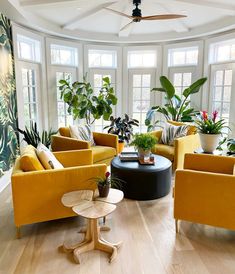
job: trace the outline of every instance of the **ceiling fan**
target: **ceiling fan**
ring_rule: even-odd
[[[120,31],[124,30],[125,29],[130,25],[135,22],[139,22],[143,20],[163,20],[176,19],[180,18],[187,17],[186,15],[174,14],[166,14],[156,15],[146,16],[142,16],[141,9],[139,9],[139,5],[141,4],[141,0],[133,0],[133,5],[135,5],[135,7],[132,12],[132,15],[130,15],[111,9],[106,7],[105,9],[110,11],[114,13],[128,18],[132,21],[120,29]]]

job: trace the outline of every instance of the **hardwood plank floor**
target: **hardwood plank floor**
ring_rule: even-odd
[[[76,242],[83,237],[78,231],[85,221],[78,217],[30,225],[22,227],[22,239],[15,239],[15,231],[10,186],[0,194],[0,274],[42,274],[47,273],[76,274],[174,274],[200,274],[235,274],[235,232],[207,226],[185,222],[180,222],[180,234],[176,235],[174,220],[172,216],[173,206],[172,194],[160,199],[151,201],[134,201],[125,199],[118,206],[115,212],[107,218],[107,223],[111,228],[111,232],[102,232],[104,238],[112,242],[122,240],[123,244],[116,259],[112,264],[108,263],[107,254],[97,251],[88,252],[81,255],[81,265],[74,264],[71,254],[62,253],[58,248],[65,241]]]

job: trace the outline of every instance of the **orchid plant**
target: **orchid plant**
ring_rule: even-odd
[[[218,116],[218,111],[214,110],[210,116],[207,111],[202,111],[198,117],[197,115],[197,119],[195,122],[200,133],[207,134],[222,134],[222,130],[228,126],[225,125],[226,123],[224,119],[217,120]]]

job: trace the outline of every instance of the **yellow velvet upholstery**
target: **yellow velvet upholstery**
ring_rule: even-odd
[[[118,136],[116,135],[103,133],[93,132],[93,137],[95,142],[97,146],[91,146],[89,142],[76,139],[70,137],[70,131],[68,127],[64,127],[59,129],[60,136],[56,135],[52,136],[52,144],[51,146],[53,151],[65,151],[83,149],[91,149],[93,153],[93,163],[104,163],[109,165],[113,157],[117,155],[118,147]]]
[[[159,144],[161,143],[156,144],[152,150],[152,153],[160,155],[165,157],[169,159],[173,164],[173,169],[175,170],[176,169],[183,168],[184,161],[184,157],[186,153],[193,153],[196,149],[200,147],[200,142],[199,135],[197,134],[191,134],[174,140],[174,146],[164,145],[166,144]],[[154,135],[154,136],[158,138],[158,142],[159,141],[161,140],[162,130],[157,130],[159,131],[154,131],[150,133]]]
[[[163,156],[167,158],[172,162],[174,161],[174,157],[175,149],[173,146],[169,146],[164,144],[157,144],[157,146],[156,144],[152,150],[152,153]]]
[[[15,223],[17,227],[22,225],[45,221],[67,217],[75,216],[72,210],[63,206],[61,202],[61,198],[64,193],[81,189],[87,189],[96,190],[96,184],[91,182],[89,179],[96,177],[103,177],[106,171],[107,166],[103,164],[92,165],[92,150],[78,150],[78,151],[57,152],[53,153],[65,168],[64,169],[48,170],[44,170],[29,172],[23,172],[19,166],[20,158],[17,159],[13,171],[11,180]]]
[[[44,170],[44,168],[40,162],[37,156],[36,152],[36,148],[35,148],[31,145],[27,145],[23,150],[21,154],[20,163],[20,168],[24,171],[35,171]]]
[[[231,157],[209,155],[203,154],[185,154],[184,170],[176,170],[174,194],[174,218],[178,220],[182,220],[215,226],[231,229],[235,231],[235,177],[233,173],[235,158]]]

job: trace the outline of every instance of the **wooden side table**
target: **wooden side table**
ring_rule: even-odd
[[[72,210],[77,214],[87,219],[88,220],[85,237],[83,241],[73,245],[68,245],[64,244],[62,249],[66,252],[73,252],[73,256],[76,263],[80,263],[79,255],[84,252],[95,249],[100,250],[106,252],[110,254],[110,263],[114,260],[117,254],[117,249],[121,247],[122,241],[114,244],[107,241],[102,238],[100,234],[101,229],[98,224],[98,219],[103,218],[113,212],[116,208],[116,203],[120,202],[123,198],[123,192],[115,189],[110,189],[110,192],[107,198],[102,198],[96,195],[93,198],[93,191],[86,190],[82,191],[75,191],[68,193],[64,194],[61,200],[64,205],[68,207],[72,207]],[[94,198],[94,200],[91,199]]]

